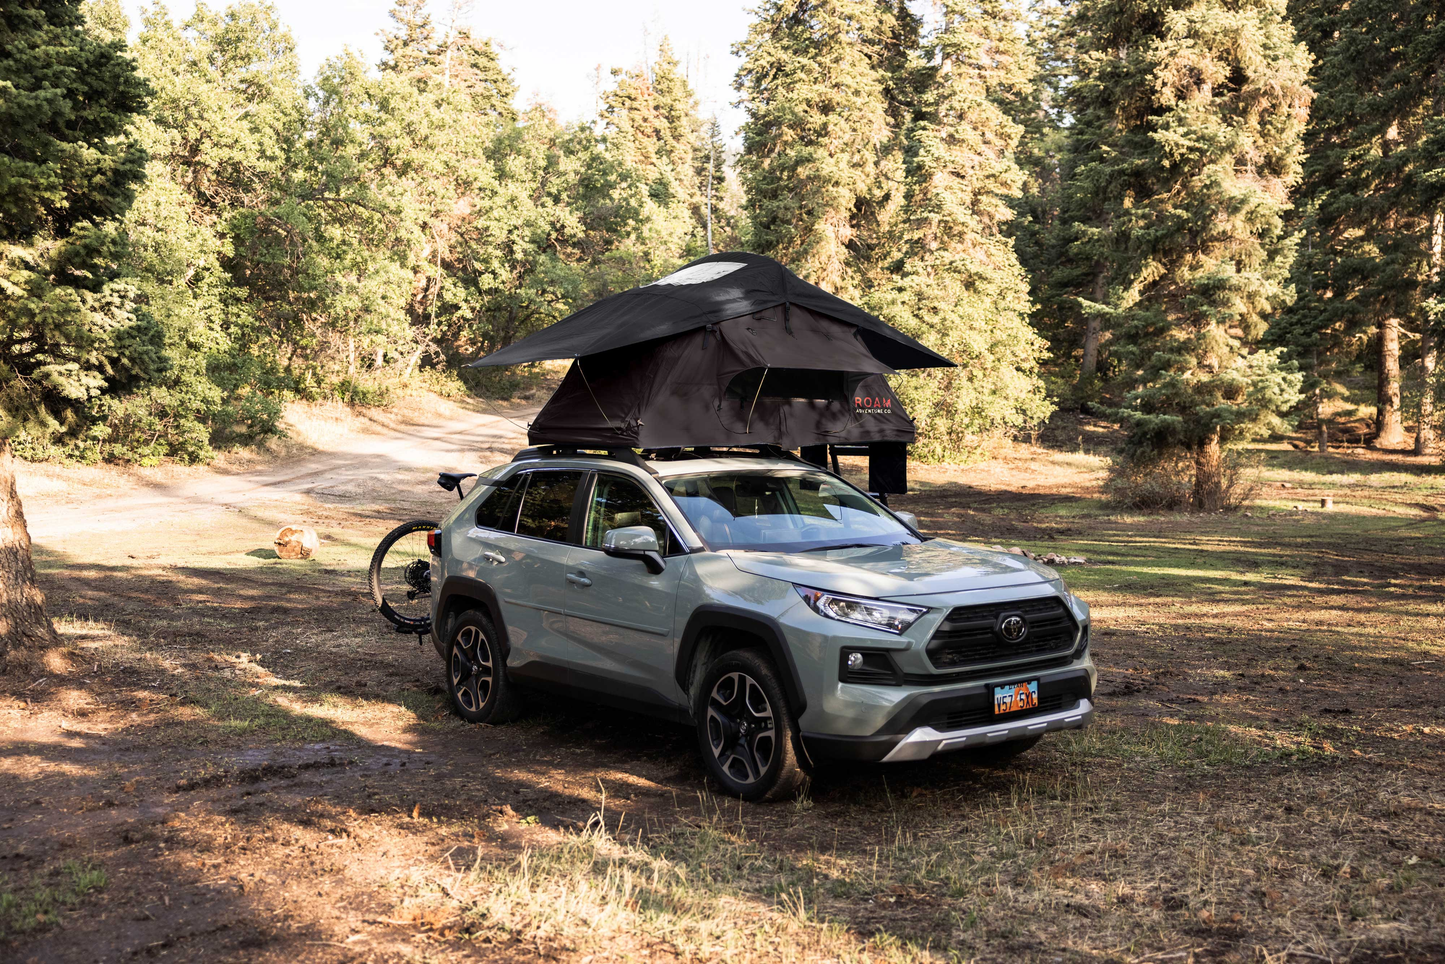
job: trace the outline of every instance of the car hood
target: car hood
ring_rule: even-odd
[[[918,544],[854,548],[798,553],[763,552],[732,550],[725,552],[740,571],[823,590],[875,598],[922,595],[1047,583],[1059,579],[1057,573],[1022,556],[940,539],[934,539]]]

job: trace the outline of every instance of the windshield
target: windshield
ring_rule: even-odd
[[[919,542],[908,529],[863,493],[830,475],[806,470],[791,471],[774,469],[679,476],[661,482],[709,548],[779,551],[787,552],[850,545],[888,545]]]

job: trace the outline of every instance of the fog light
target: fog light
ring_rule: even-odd
[[[847,655],[846,664],[849,670],[856,670],[861,668],[864,664],[864,659],[863,654],[856,652],[852,652]]]

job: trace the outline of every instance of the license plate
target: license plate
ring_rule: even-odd
[[[994,687],[994,715],[1005,714],[1038,707],[1038,680]]]

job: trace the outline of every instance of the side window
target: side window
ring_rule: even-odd
[[[642,525],[652,528],[665,555],[676,554],[679,548],[670,531],[664,518],[652,500],[636,482],[617,475],[598,474],[584,529],[584,545],[600,549],[605,532],[612,529]]]
[[[530,474],[530,482],[524,494],[516,528],[516,534],[562,542],[568,541],[568,532],[576,494],[584,473],[580,471],[535,471]]]
[[[478,527],[508,532],[514,531],[518,512],[518,505],[528,473],[519,472],[507,479],[485,496],[477,508],[475,522]]]

